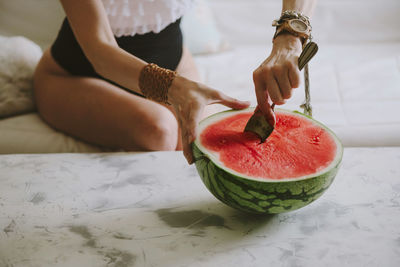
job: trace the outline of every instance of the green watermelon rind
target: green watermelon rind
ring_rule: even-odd
[[[199,144],[198,137],[192,146],[197,170],[204,184],[213,195],[222,202],[232,207],[245,212],[264,214],[273,214],[291,211],[301,208],[311,203],[322,195],[332,183],[340,166],[343,153],[343,147],[336,135],[327,127],[311,118],[301,113],[282,110],[304,116],[328,131],[332,135],[336,142],[337,146],[337,155],[334,161],[326,168],[319,173],[303,177],[299,179],[269,180],[264,180],[256,179],[238,174],[234,171],[221,165],[218,160]],[[207,118],[200,123],[206,123],[210,117],[219,116],[222,114],[218,113]],[[237,111],[226,111],[221,113],[232,112],[239,112]],[[247,108],[244,112],[254,110]]]

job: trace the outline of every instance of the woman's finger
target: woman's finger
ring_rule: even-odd
[[[202,105],[192,105],[191,109],[189,110],[187,119],[186,120],[186,125],[185,125],[187,133],[187,139],[189,144],[193,142],[194,142],[195,139],[197,134],[197,127],[199,120],[200,122],[202,111],[203,113],[204,106]]]
[[[214,99],[208,104],[218,103],[224,105],[233,109],[243,109],[249,107],[250,103],[249,101],[242,101],[231,97],[226,95],[221,92],[217,91],[215,91],[214,95]]]
[[[278,86],[280,90],[281,95],[283,99],[288,99],[291,97],[292,93],[292,87],[290,83],[288,69],[284,68],[279,72],[275,74],[276,79]]]
[[[277,82],[276,79],[272,73],[273,72],[268,72],[266,79],[266,86],[269,96],[271,99],[273,103],[280,105],[285,103],[285,101],[282,96]]]
[[[188,164],[192,164],[194,162],[193,157],[192,151],[191,148],[191,143],[188,142],[187,135],[182,135],[182,143],[183,153],[188,163]]]
[[[271,107],[272,102],[264,85],[264,83],[258,76],[254,76],[253,79],[254,82],[256,95],[258,104],[256,109],[260,110],[270,125],[275,125],[275,116],[273,111]]]
[[[290,65],[288,71],[288,75],[290,83],[293,89],[294,88],[298,88],[300,84],[300,72],[297,66]]]
[[[181,137],[182,143],[183,153],[188,163],[191,164],[193,163],[193,157],[190,145],[191,142],[189,140],[189,135],[186,121],[184,119],[180,119],[179,121],[181,132]]]
[[[191,143],[189,143],[186,141],[182,141],[183,151],[185,157],[188,163],[189,164],[195,163],[194,162],[194,160],[192,151],[191,147]]]
[[[183,110],[181,114],[181,129],[182,141],[183,153],[189,164],[192,164],[194,161],[192,150],[192,143],[194,142],[197,135],[197,126],[200,119],[202,111],[203,111],[204,107],[201,103],[194,102],[187,111]]]

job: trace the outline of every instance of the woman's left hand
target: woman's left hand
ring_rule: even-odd
[[[275,125],[275,116],[271,107],[273,103],[280,105],[284,104],[292,95],[293,88],[297,88],[300,83],[300,72],[298,68],[298,58],[301,52],[302,46],[299,38],[287,33],[276,36],[270,56],[253,72],[253,78],[257,100],[258,108],[263,114],[267,120],[271,125]]]
[[[194,162],[191,146],[197,135],[197,127],[202,115],[205,106],[208,105],[218,103],[234,109],[243,109],[248,107],[250,103],[246,101],[241,101],[228,96],[217,90],[211,88],[203,84],[192,81],[181,76],[177,76],[173,81],[168,93],[168,100],[173,106],[181,130],[182,146],[184,155],[190,165]]]

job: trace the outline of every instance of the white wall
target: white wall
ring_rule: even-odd
[[[318,42],[341,43],[370,42],[400,42],[400,0],[319,0],[312,20],[313,32]],[[272,20],[278,17],[281,11],[281,0],[208,0],[215,13],[219,28],[223,32],[230,42],[239,44],[262,43],[270,42],[273,35],[274,29],[271,25]]]

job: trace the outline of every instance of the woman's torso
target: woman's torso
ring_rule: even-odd
[[[149,63],[155,63],[164,68],[175,70],[179,63],[182,55],[182,34],[179,26],[181,17],[194,1],[188,0],[102,0],[112,29],[119,47],[131,54]],[[51,54],[54,60],[65,70],[74,75],[91,77],[104,78],[97,74],[78,43],[70,26],[69,21],[65,19],[57,37],[51,48]]]

